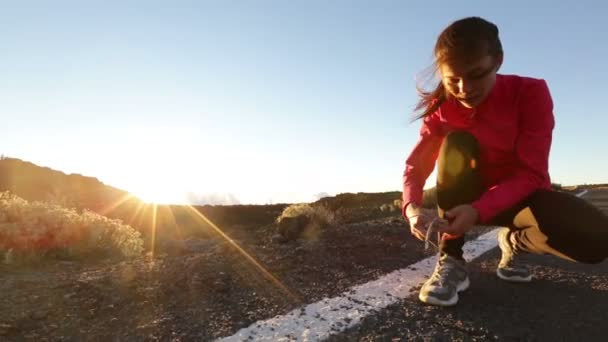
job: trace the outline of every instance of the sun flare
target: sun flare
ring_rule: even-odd
[[[152,183],[135,185],[127,190],[132,194],[144,202],[152,204],[183,204],[185,199],[184,194],[175,188],[169,186],[165,186],[151,182]]]

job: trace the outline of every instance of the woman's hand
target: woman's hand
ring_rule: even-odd
[[[408,218],[411,234],[420,240],[425,242],[426,238],[427,230],[432,222],[438,219],[438,215],[436,211],[431,209],[425,209],[420,207],[414,203],[409,203],[406,209],[406,215]],[[441,230],[448,228],[443,225],[438,229]]]
[[[462,235],[468,231],[472,229],[479,219],[479,214],[477,209],[468,204],[463,205],[459,205],[445,212],[445,215],[449,222],[452,222],[441,231],[451,235]]]

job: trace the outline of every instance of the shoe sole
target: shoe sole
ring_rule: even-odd
[[[421,302],[428,304],[439,306],[452,306],[458,303],[459,297],[458,293],[466,290],[470,286],[470,282],[468,276],[464,281],[459,284],[456,291],[455,295],[447,300],[443,301],[434,297],[424,295],[420,292],[418,297]]]
[[[501,273],[500,269],[496,269],[496,274],[500,279],[511,282],[518,282],[520,283],[531,282],[533,277],[530,275],[526,277],[516,276],[507,276]]]

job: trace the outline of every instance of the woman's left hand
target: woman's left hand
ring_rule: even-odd
[[[473,227],[477,222],[479,218],[479,214],[477,210],[470,205],[466,204],[464,205],[459,205],[445,212],[445,216],[451,224],[444,229],[442,231],[451,235],[456,235],[454,236],[462,235],[473,228]]]

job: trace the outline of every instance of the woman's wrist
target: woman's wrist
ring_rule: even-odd
[[[405,212],[406,212],[406,216],[409,218],[416,216],[418,216],[420,213],[420,208],[417,203],[411,202],[407,204]]]

